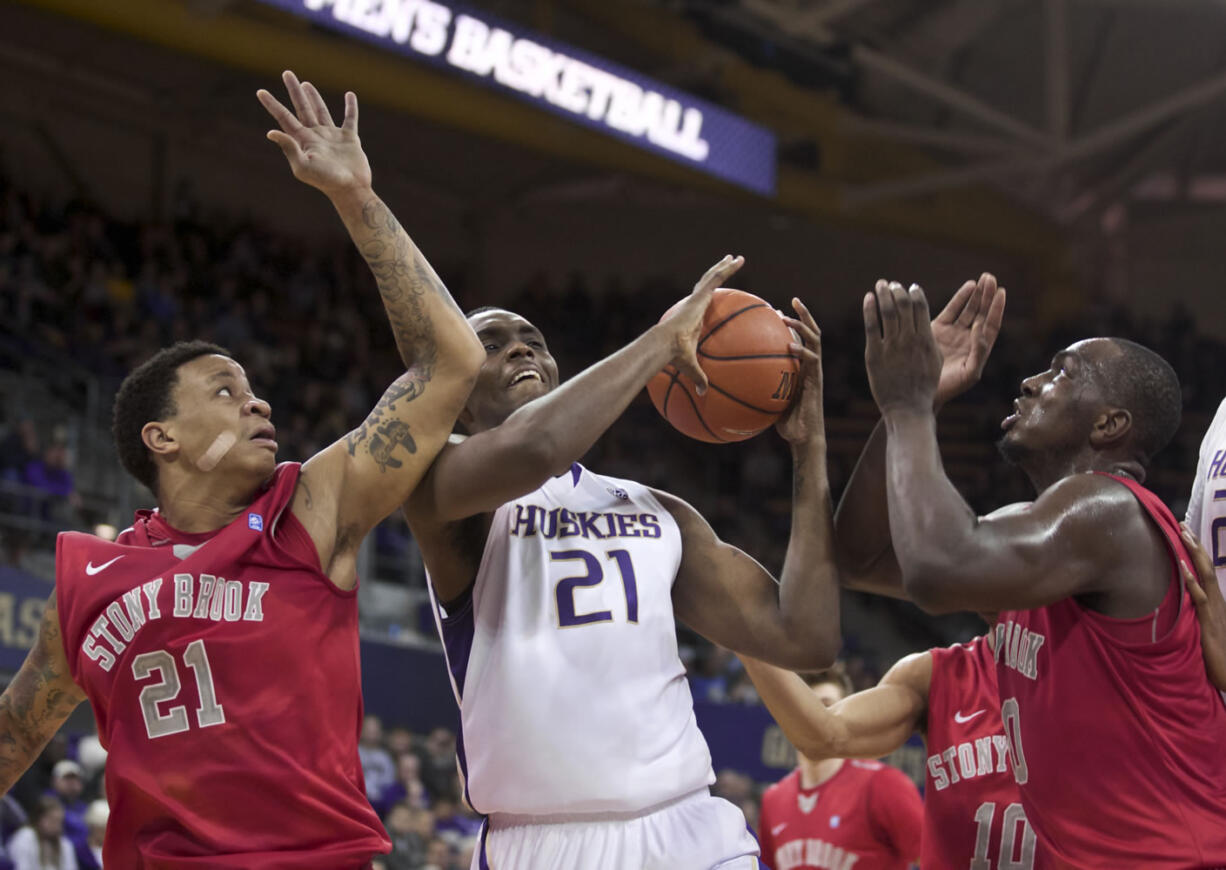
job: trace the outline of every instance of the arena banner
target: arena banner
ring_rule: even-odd
[[[427,733],[435,727],[445,727],[455,732],[459,724],[459,713],[441,649],[412,647],[364,636],[361,641],[361,662],[364,711],[379,716],[386,725],[402,725],[418,733]]]
[[[0,670],[14,672],[19,669],[38,635],[45,603],[54,588],[52,584],[36,577],[6,565],[0,565]]]
[[[367,41],[387,50],[473,78],[568,119],[761,194],[774,195],[776,182],[776,138],[771,131],[727,110],[590,53],[547,38],[459,3],[430,0],[261,0],[334,30]]]

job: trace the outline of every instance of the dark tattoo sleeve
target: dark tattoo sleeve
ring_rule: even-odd
[[[437,359],[438,350],[433,326],[422,299],[431,293],[450,299],[445,287],[410,239],[388,207],[376,197],[365,204],[362,211],[363,224],[372,233],[358,246],[375,278],[380,291],[399,352],[406,367],[418,370],[422,386],[430,380]]]
[[[0,792],[7,791],[33,762],[63,722],[84,697],[67,672],[67,664],[62,646],[56,596],[53,591],[45,607],[39,637],[21,668],[0,698]]]
[[[410,371],[398,378],[387,390],[363,423],[346,436],[346,445],[351,456],[355,455],[359,448],[367,449],[382,471],[400,468],[403,463],[392,454],[396,447],[402,444],[409,454],[416,453],[417,447],[408,424],[396,416],[398,402],[411,402],[424,390],[424,382],[418,373]]]

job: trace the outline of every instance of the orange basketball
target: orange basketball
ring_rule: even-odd
[[[717,289],[705,315],[696,354],[710,385],[705,395],[697,395],[692,381],[670,364],[648,383],[648,392],[657,410],[679,431],[695,439],[717,443],[746,440],[774,424],[789,406],[798,384],[799,357],[788,349],[796,337],[771,305],[756,295],[736,289]],[[672,307],[661,320],[668,318],[677,306]]]

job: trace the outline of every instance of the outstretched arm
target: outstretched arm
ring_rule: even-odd
[[[785,319],[804,341],[791,347],[802,356],[801,389],[789,414],[777,425],[781,435],[791,446],[794,464],[792,527],[780,583],[749,555],[719,539],[706,521],[687,503],[671,495],[656,493],[680,526],[683,548],[681,564],[672,592],[676,615],[703,636],[732,650],[782,666],[801,669],[819,669],[831,665],[840,646],[838,573],[834,556],[832,512],[826,466],[826,439],[822,406],[822,377],[819,333],[810,313],[797,299],[792,301],[799,318]]]
[[[407,372],[392,384],[364,422],[355,430],[305,463],[293,509],[315,541],[325,573],[343,587],[353,585],[356,548],[367,532],[404,502],[445,442],[471,388],[483,356],[477,338],[433,269],[371,186],[370,168],[358,137],[358,106],[355,94],[346,93],[344,123],[337,127],[317,89],[286,71],[283,78],[295,111],[291,112],[266,90],[257,96],[281,128],[267,134],[284,152],[297,179],[322,191],[329,198],[374,275]]]
[[[1182,527],[1182,537],[1195,565],[1195,574],[1181,561],[1181,568],[1185,583],[1193,600],[1201,630],[1201,645],[1207,673],[1211,681],[1219,691],[1226,692],[1226,605],[1211,558],[1185,523]]]
[[[908,596],[929,613],[959,610],[998,611],[1042,606],[1073,595],[1121,591],[1111,578],[1151,576],[1138,569],[1151,569],[1160,577],[1167,555],[1151,522],[1128,489],[1103,475],[1073,474],[1050,486],[1025,510],[1004,510],[983,519],[977,516],[945,475],[938,450],[933,400],[942,360],[933,339],[924,292],[914,285],[909,291],[895,285],[865,296],[866,360],[870,383],[887,428],[887,495],[891,536]]]
[[[548,477],[561,473],[588,450],[654,376],[673,360],[684,374],[705,388],[705,376],[697,363],[696,346],[704,314],[715,289],[743,266],[743,258],[726,256],[707,271],[672,316],[648,330],[636,340],[549,393],[517,409],[501,424],[449,446],[439,457],[423,485],[406,508],[411,524],[420,519],[448,522],[491,511],[510,500],[538,488]]]
[[[896,558],[891,544],[886,493],[886,430],[884,421],[880,421],[871,434],[846,486],[835,516],[836,543],[842,582],[847,587],[894,597],[905,597]],[[936,410],[977,383],[1000,330],[1006,301],[1006,292],[991,274],[985,272],[977,281],[966,281],[932,323],[933,336],[942,355],[942,366],[934,403]],[[879,287],[890,286],[885,282],[878,282]]]
[[[924,728],[932,669],[931,653],[925,652],[910,655],[897,662],[874,688],[853,694],[827,708],[800,676],[790,671],[742,656],[745,667],[766,706],[789,740],[800,753],[813,760],[829,758],[879,758],[902,746],[914,732]]]
[[[7,792],[34,761],[71,713],[86,697],[71,678],[61,638],[56,595],[53,590],[46,604],[37,640],[18,672],[0,697],[0,793]]]

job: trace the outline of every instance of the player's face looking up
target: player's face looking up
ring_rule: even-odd
[[[142,434],[146,444],[156,454],[170,457],[174,454],[202,473],[236,472],[242,476],[262,480],[274,472],[277,446],[268,403],[254,396],[241,366],[231,358],[211,353],[179,366],[172,396],[175,413],[164,420],[147,424]]]
[[[1021,464],[1027,456],[1064,454],[1084,449],[1088,445],[1097,420],[1110,408],[1103,387],[1100,366],[1121,353],[1110,339],[1096,338],[1077,342],[1054,356],[1048,369],[1022,380],[1021,395],[1015,400],[1013,410],[1001,423],[1004,434],[999,444],[1001,452],[1009,461]]]
[[[558,385],[557,366],[539,330],[521,316],[501,309],[478,311],[469,321],[486,351],[486,357],[466,406],[458,419],[471,432],[482,431],[501,424],[511,413],[526,403],[547,393]]]

